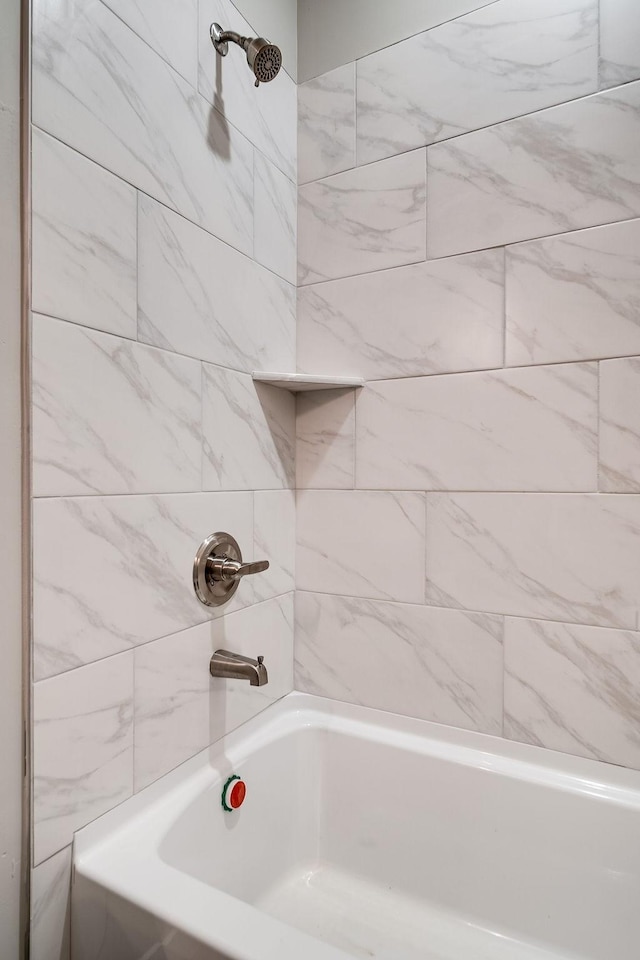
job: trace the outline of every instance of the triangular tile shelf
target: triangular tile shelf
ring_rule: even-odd
[[[339,389],[358,388],[364,386],[364,379],[356,377],[344,377],[322,376],[311,374],[300,374],[260,371],[254,371],[252,375],[254,381],[266,384],[293,392]]]

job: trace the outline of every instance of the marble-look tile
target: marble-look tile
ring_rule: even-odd
[[[157,638],[177,632],[221,614],[221,609],[202,606],[194,594],[191,574],[194,555],[201,541],[215,530],[227,530],[236,537],[247,560],[253,557],[253,504],[251,494],[202,494],[36,500],[34,504],[34,668],[36,679],[47,677]],[[241,587],[223,613],[251,602],[251,593]]]
[[[203,483],[206,490],[248,490],[293,487],[295,478],[295,398],[287,391],[256,383],[248,375],[209,365],[203,365]]]
[[[32,308],[37,311],[127,337],[136,338],[136,193],[130,186],[34,127],[32,149]]]
[[[358,398],[356,444],[356,485],[360,488],[438,490],[597,491],[598,372],[596,363],[586,363],[384,381],[366,385]]]
[[[428,201],[429,207],[428,256],[437,257],[631,218],[640,213],[640,157],[637,147],[640,137],[640,83],[635,83],[466,135],[428,147]]]
[[[640,562],[640,497],[626,496],[551,494],[482,493],[436,494],[427,495],[427,603],[503,614],[637,629],[640,594],[637,573]]]
[[[425,512],[424,495],[415,493],[348,491],[297,491],[297,556],[296,565],[297,587],[303,590],[376,599],[387,599],[408,602],[422,602],[424,594],[424,556]],[[401,559],[397,563],[390,560],[392,556]]]
[[[32,873],[32,895],[30,941],[30,960],[70,960],[70,916],[72,848],[69,846],[37,866]]]
[[[329,176],[355,166],[355,63],[348,63],[299,85],[298,90],[298,182],[303,183]]]
[[[290,691],[293,686],[293,594],[289,593],[172,636],[152,642],[135,651],[135,790],[140,790]],[[260,688],[252,687],[245,681],[211,679],[209,672],[209,660],[215,649],[226,649],[254,658],[262,654],[269,674],[269,684]]]
[[[293,369],[295,353],[295,288],[250,259],[158,203],[142,195],[139,199],[139,300],[138,337],[147,343],[224,366],[248,372],[258,369]]]
[[[640,353],[640,220],[631,220],[555,237],[514,245],[506,249],[506,362],[511,365],[611,357]]]
[[[181,74],[193,87],[197,87],[197,60],[198,0],[105,0],[106,5],[115,13],[136,33]]]
[[[216,22],[245,36],[254,36],[255,33],[230,0],[200,0],[199,29],[199,91],[225,120],[239,130],[294,183],[296,182],[297,154],[297,91],[295,83],[283,68],[274,80],[256,90],[253,75],[247,65],[246,56],[238,47],[230,49],[228,57],[222,58],[216,53],[209,36],[210,23]]]
[[[296,598],[295,687],[313,694],[493,734],[502,733],[502,618],[414,605],[299,592]]]
[[[640,674],[640,634],[629,632],[547,622],[507,619],[505,625],[505,736],[551,749],[640,769],[640,702],[637,695],[637,679]]]
[[[296,285],[297,273],[296,244],[297,190],[295,184],[282,173],[269,161],[256,152],[255,159],[254,212],[254,256],[257,261],[292,284]]]
[[[251,585],[256,599],[266,599],[294,591],[295,584],[296,516],[295,491],[291,490],[271,490],[269,491],[256,491],[254,495],[254,558],[259,559],[267,559],[270,563],[270,570],[252,578]]]
[[[611,360],[600,363],[600,489],[606,492],[640,493],[640,357],[625,359]]]
[[[357,64],[357,163],[370,162],[595,92],[598,85],[598,0],[501,0],[478,11],[415,36],[360,59]]]
[[[355,391],[351,389],[335,391],[314,391],[299,394],[297,401],[296,430],[296,487],[304,488],[352,489],[355,484]]]
[[[261,687],[251,687],[246,681],[211,678],[210,685],[209,738],[212,743],[291,691],[293,683],[294,607],[293,594],[288,594],[256,605],[211,623],[211,650],[224,649],[254,658],[262,655],[268,672],[268,683]]]
[[[407,37],[430,29],[492,3],[497,0],[394,0],[393,16],[372,15],[372,0],[348,0],[348,8],[344,0],[322,0],[322,2],[301,3],[299,9],[299,30],[301,41],[299,48],[299,80],[304,81],[348,61],[356,60],[384,47],[401,42]],[[341,21],[342,7],[347,7],[350,21],[359,27],[355,30],[339,30],[335,24]]]
[[[225,119],[136,34],[98,0],[37,0],[34,10],[33,39],[33,117],[34,123],[137,187],[181,213],[239,249],[251,254],[253,243],[253,148],[250,142]]]
[[[132,795],[133,786],[133,653],[122,654],[37,683],[33,693],[34,843],[34,861],[36,865],[72,842],[73,832]]]
[[[211,644],[211,627],[208,621],[182,632],[153,641],[134,651],[134,788],[136,793],[207,746],[209,742],[209,660],[213,651]]]
[[[504,267],[502,250],[489,251],[434,261],[303,287],[298,292],[297,366],[301,371],[323,373],[328,369],[372,379],[422,375],[502,366],[503,353]]]
[[[424,260],[426,243],[426,216],[425,189],[426,167],[424,150],[418,150],[301,186],[298,196],[298,276],[300,284],[357,274]]]
[[[636,0],[600,0],[600,83],[602,87],[611,87],[640,78],[640,6]]]
[[[47,317],[33,316],[33,489],[36,496],[184,491],[201,489],[201,370],[199,362]]]

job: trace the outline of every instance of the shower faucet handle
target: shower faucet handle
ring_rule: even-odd
[[[207,564],[207,572],[213,581],[220,581],[225,582],[236,581],[246,576],[253,575],[263,572],[269,569],[270,563],[266,560],[251,562],[242,562],[232,559],[225,555],[221,556],[209,557]]]
[[[229,533],[217,532],[204,539],[197,551],[193,566],[193,584],[198,599],[207,606],[216,606],[228,602],[236,592],[242,579],[268,570],[270,565],[269,560],[261,560],[253,562],[243,562],[242,554],[238,543]]]

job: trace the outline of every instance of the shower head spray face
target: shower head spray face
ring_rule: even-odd
[[[279,48],[262,38],[251,39],[246,49],[248,63],[256,78],[255,86],[258,86],[260,82],[268,82],[274,79],[279,72],[282,65],[282,56]]]
[[[282,55],[279,48],[263,38],[250,38],[242,37],[234,31],[225,31],[218,23],[212,23],[210,29],[210,34],[212,42],[217,52],[222,56],[226,56],[228,52],[228,42],[233,42],[242,47],[246,52],[247,62],[255,77],[255,87],[259,86],[260,82],[269,82],[277,76],[282,66]]]

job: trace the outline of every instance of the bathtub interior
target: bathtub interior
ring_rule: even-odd
[[[217,757],[217,777],[173,822],[160,842],[159,855],[165,863],[355,957],[374,957],[380,960],[540,960],[559,957],[586,960],[638,960],[629,944],[640,942],[638,846],[628,840],[638,836],[638,792],[609,790],[596,780],[600,765],[583,765],[581,776],[557,777],[536,763],[510,764],[490,751],[496,740],[479,737],[479,748],[458,752],[455,761],[425,736],[386,736],[383,727],[358,722],[349,730],[308,723],[244,755]],[[220,809],[220,784],[230,772],[238,772],[248,784],[247,800],[239,811],[229,814]]]

